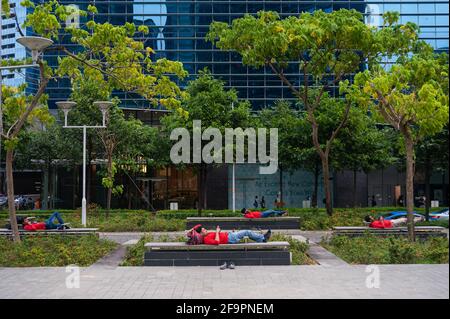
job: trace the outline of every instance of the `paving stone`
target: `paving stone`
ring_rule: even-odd
[[[276,266],[238,267],[234,270],[221,271],[216,267],[182,267],[168,270],[163,267],[148,268],[144,267],[121,267],[105,270],[100,267],[82,268],[81,288],[68,289],[65,284],[67,274],[64,267],[56,268],[0,268],[0,298],[159,298],[222,298],[226,296],[230,298],[250,298],[261,299],[277,297],[278,298],[405,298],[449,298],[449,265],[379,265],[380,288],[366,288],[366,281],[368,274],[364,265],[351,265],[332,267],[316,266]]]

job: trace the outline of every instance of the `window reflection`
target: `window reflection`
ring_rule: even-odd
[[[156,42],[156,46],[152,47],[157,49],[155,50],[161,51],[165,50],[166,46],[165,45],[164,35],[163,31],[167,21],[167,11],[166,0],[135,0],[133,5],[133,9],[134,19],[139,25],[138,21],[145,25],[149,26],[151,31],[156,27],[157,31]]]

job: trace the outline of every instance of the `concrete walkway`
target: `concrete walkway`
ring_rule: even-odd
[[[406,298],[449,298],[449,265],[382,265],[368,268],[360,265],[331,267],[317,266],[279,266],[239,267],[234,270],[226,270],[222,271],[215,267],[107,267],[95,266],[80,269],[80,288],[67,288],[66,282],[76,282],[69,279],[76,277],[76,273],[66,272],[66,268],[0,268],[0,298],[155,298],[159,299],[182,298],[242,298],[249,299],[282,298]]]

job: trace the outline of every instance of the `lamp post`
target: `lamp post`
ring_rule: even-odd
[[[113,103],[109,101],[97,101],[93,104],[98,107],[102,113],[102,125],[90,126],[87,125],[75,126],[68,125],[68,112],[76,106],[76,102],[70,101],[59,101],[55,104],[63,111],[64,115],[64,124],[63,128],[74,129],[83,129],[83,176],[82,199],[82,225],[86,228],[86,214],[87,210],[86,191],[86,137],[87,129],[99,129],[106,128],[106,117],[108,110]]]

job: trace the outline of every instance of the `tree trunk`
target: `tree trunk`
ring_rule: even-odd
[[[203,174],[202,164],[199,165],[199,166],[197,178],[197,183],[198,201],[197,205],[198,210],[198,214],[199,218],[202,214],[203,198]]]
[[[106,213],[106,218],[110,217],[109,216],[111,206],[112,192],[112,187],[109,187],[107,190],[107,194]],[[108,159],[107,170],[107,172],[108,178],[112,180],[113,176],[112,171],[112,159],[110,156]]]
[[[414,143],[411,136],[408,134],[404,134],[406,151],[406,200],[408,231],[408,236],[411,241],[415,241],[414,216],[414,187],[413,183],[414,177]]]
[[[431,172],[432,168],[431,167],[431,161],[429,152],[426,149],[427,155],[426,153],[425,164],[425,198],[426,196],[425,205],[425,213],[426,221],[428,222],[430,217],[429,214],[430,214],[431,198],[431,186],[430,188]]]
[[[78,166],[75,165],[73,169],[73,186],[72,201],[73,201],[72,205],[73,209],[76,209],[77,202],[76,199],[78,191]]]
[[[357,184],[357,170],[353,170],[353,207],[356,208],[357,204],[357,198],[356,194]]]
[[[16,212],[14,198],[14,193],[13,170],[13,159],[14,155],[12,150],[7,150],[6,155],[6,170],[7,188],[8,204],[10,221],[13,238],[13,241],[17,243],[21,241],[16,217]]]
[[[314,188],[312,198],[311,206],[315,208],[317,208],[318,192],[319,172],[320,168],[319,167],[320,164],[316,161],[314,172]]]
[[[280,172],[279,176],[280,180],[279,181],[280,185],[279,189],[280,195],[280,208],[286,206],[283,203],[283,169],[281,165],[279,167],[279,172]]]
[[[49,209],[48,201],[49,193],[49,173],[50,167],[49,169],[49,164],[46,164],[44,169],[43,176],[43,192],[42,205],[42,209],[45,210]]]
[[[331,202],[331,196],[330,183],[329,178],[330,180],[329,165],[329,161],[328,154],[325,154],[322,158],[322,164],[323,180],[324,186],[325,200],[326,210],[328,215],[332,217],[333,211],[333,210]]]
[[[203,192],[203,208],[206,209],[207,209],[208,205],[207,204],[207,189],[206,185],[207,181],[207,168],[205,164],[202,164],[203,174],[202,190]]]

